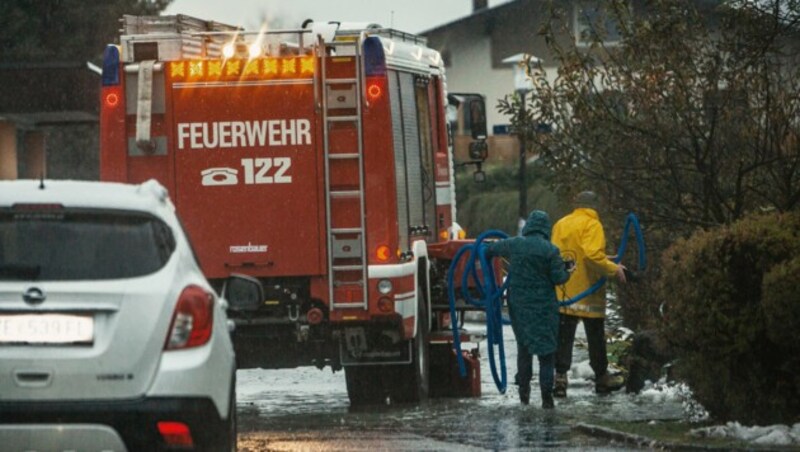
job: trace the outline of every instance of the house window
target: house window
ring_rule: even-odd
[[[609,46],[614,46],[619,44],[622,38],[618,23],[618,19],[613,12],[604,7],[604,2],[596,1],[580,1],[575,3],[574,10],[574,25],[576,44],[580,47],[585,47],[591,45],[594,41],[598,41],[604,45]]]

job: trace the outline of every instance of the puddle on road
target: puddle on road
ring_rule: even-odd
[[[680,419],[683,415],[681,402],[673,400],[660,400],[619,392],[603,396],[594,395],[592,382],[579,378],[571,379],[567,399],[557,399],[555,411],[541,410],[538,391],[533,391],[531,405],[526,407],[519,404],[516,387],[510,384],[506,394],[499,394],[491,377],[485,344],[482,344],[482,397],[474,399],[433,399],[423,404],[411,406],[392,405],[353,409],[349,406],[343,372],[332,373],[329,369],[302,368],[279,370],[240,370],[237,374],[237,404],[239,419],[240,444],[243,450],[422,450],[487,450],[508,450],[553,447],[568,449],[624,450],[604,440],[583,436],[573,431],[572,426],[580,422],[590,423],[603,419],[625,420]],[[511,329],[507,327],[504,333],[509,380],[514,380],[516,349]],[[580,363],[586,360],[586,350],[576,348],[573,362]],[[580,374],[580,366],[589,364],[581,364],[573,368]]]

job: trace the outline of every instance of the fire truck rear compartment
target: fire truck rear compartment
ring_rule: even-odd
[[[449,360],[445,366],[430,366],[429,334],[442,333],[443,314],[437,313],[437,297],[418,306],[431,278],[423,264],[412,275],[400,270],[409,260],[426,255],[426,248],[447,237],[455,212],[452,205],[452,162],[445,133],[443,68],[438,53],[426,47],[424,39],[391,30],[338,30],[335,36],[321,40],[310,30],[269,31],[263,54],[255,58],[246,56],[248,35],[235,28],[178,16],[155,18],[124,17],[120,48],[110,47],[112,58],[104,62],[104,99],[114,98],[124,109],[105,102],[101,117],[101,171],[103,179],[138,182],[155,177],[167,187],[191,239],[204,272],[213,283],[235,272],[259,278],[266,292],[246,306],[230,306],[228,316],[236,325],[232,333],[239,368],[287,368],[312,365],[347,370],[348,393],[353,404],[383,402],[387,396],[396,401],[421,401],[437,380],[450,384],[452,344],[444,337],[432,359]],[[379,269],[385,265],[382,278],[394,284],[386,293],[377,289]],[[223,45],[236,44],[234,55],[224,55]],[[422,239],[426,247],[412,249]],[[427,317],[431,307],[437,317]]]

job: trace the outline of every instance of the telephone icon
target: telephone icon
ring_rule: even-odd
[[[201,171],[202,181],[202,186],[213,186],[234,185],[238,184],[238,170],[226,167],[218,167],[214,168],[209,168]]]

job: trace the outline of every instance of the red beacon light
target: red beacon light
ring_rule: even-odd
[[[370,100],[376,101],[382,96],[383,92],[379,82],[375,81],[369,83],[367,89],[367,94]]]
[[[119,103],[119,96],[116,92],[112,92],[107,94],[105,98],[105,102],[108,107],[116,107]]]

